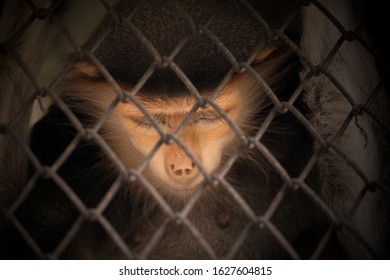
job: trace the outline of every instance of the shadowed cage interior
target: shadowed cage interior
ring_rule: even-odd
[[[320,1],[282,1],[286,6],[279,11],[269,3],[261,4],[254,1],[215,1],[215,10],[198,17],[196,12],[186,10],[180,1],[172,1],[171,5],[181,19],[183,28],[180,35],[170,34],[166,40],[170,45],[157,45],[153,37],[163,33],[165,22],[157,22],[158,26],[144,30],[139,10],[146,9],[156,1],[130,1],[127,8],[116,8],[114,3],[102,0],[93,4],[106,19],[99,26],[92,40],[79,39],[86,34],[76,35],[77,29],[65,24],[66,19],[82,23],[77,17],[85,11],[72,1],[68,4],[75,15],[59,12],[65,5],[59,1],[40,1],[20,1],[26,14],[10,32],[1,34],[1,76],[4,81],[13,75],[5,75],[9,69],[18,69],[28,86],[24,88],[14,81],[11,88],[28,93],[16,96],[2,88],[0,100],[0,124],[2,173],[0,177],[2,198],[0,202],[3,211],[0,228],[4,232],[17,232],[31,252],[27,257],[61,259],[79,235],[93,234],[95,227],[109,239],[109,258],[152,258],[173,225],[180,225],[202,251],[201,258],[238,258],[253,230],[264,231],[285,254],[281,258],[335,258],[356,257],[343,252],[348,243],[345,236],[352,236],[364,250],[363,258],[387,258],[390,251],[378,255],[356,226],[359,222],[354,216],[370,192],[385,197],[389,195],[387,166],[383,164],[376,179],[372,179],[349,152],[343,149],[348,128],[354,126],[362,138],[370,145],[370,133],[362,123],[368,118],[374,128],[388,137],[389,123],[372,105],[387,97],[385,91],[389,66],[381,51],[382,41],[373,47],[365,36],[366,32],[374,39],[379,35],[369,14],[350,29]],[[51,180],[57,187],[59,192],[72,206],[76,218],[62,228],[61,238],[46,252],[25,224],[20,210],[41,180]],[[100,133],[122,104],[131,104],[141,113],[158,136],[157,142],[137,166],[129,168]],[[204,180],[185,202],[177,205],[168,199],[144,174],[155,154],[166,145],[175,145],[192,161]],[[213,108],[227,125],[235,140],[235,147],[229,151],[215,172],[208,172],[192,150],[185,145],[180,135],[187,127],[197,111],[206,108]],[[190,213],[203,202],[202,197],[208,190],[217,186],[219,190],[218,195],[227,196],[245,219],[228,248],[219,251],[208,238],[206,229],[200,229]],[[103,173],[90,181],[90,187],[99,181],[110,180],[110,185],[95,202],[87,202],[58,171],[82,143],[92,142],[114,171],[108,180]],[[267,105],[253,133],[249,135],[232,119],[216,101],[221,92],[236,76],[247,72],[256,85],[263,88]],[[159,212],[159,222],[146,237],[136,233],[131,235],[132,245],[142,240],[141,248],[129,245],[127,232],[111,221],[106,212],[117,204],[126,204],[118,198],[122,185],[135,184],[146,193]],[[254,210],[251,202],[235,188],[234,182],[240,178],[227,179],[227,174],[235,168],[237,159],[250,150],[255,150],[277,178],[278,186],[271,190],[271,199],[260,211]],[[350,41],[359,44],[375,61],[381,77],[373,88],[367,87],[362,98],[355,98],[330,65],[338,59],[339,49]],[[46,103],[54,104],[71,125],[74,136],[47,166],[37,158],[29,143],[29,131],[41,116],[47,113]],[[76,74],[71,70],[80,60],[89,65],[81,70],[87,78],[104,84],[112,94],[103,111],[91,121],[75,113],[61,94],[63,81]],[[270,46],[285,49],[300,60],[299,80],[286,95],[276,93],[254,66],[259,53]],[[152,92],[162,90],[173,96],[185,91],[195,102],[174,132],[167,133],[160,122],[137,97],[142,90]],[[48,22],[58,33],[46,64],[52,63],[52,55],[60,44],[68,44],[67,55],[54,54],[62,60],[54,73],[37,72],[31,59],[26,62],[24,44],[34,44],[31,40],[19,41],[33,31],[30,27],[37,21]],[[302,10],[311,7],[338,30],[338,37],[328,49],[327,55],[318,59],[308,56],[300,40],[304,27]],[[286,200],[296,191],[306,198],[302,207],[307,207],[307,211],[319,212],[326,222],[309,229],[303,229],[292,242],[279,226],[279,212]],[[309,137],[292,145],[296,154],[305,144],[310,153],[286,165],[264,139],[271,133],[273,122],[284,122],[290,117]],[[332,116],[321,116],[315,107],[316,98],[305,97],[316,78],[325,77],[327,84],[323,87],[333,87],[348,106],[339,110],[344,110],[343,118],[333,129],[318,131],[318,120]],[[328,202],[329,197],[343,196],[342,191],[323,194],[320,179],[311,177],[311,173],[336,174],[339,165],[346,166],[363,186],[348,199],[348,207],[339,214],[334,211],[338,206]],[[236,51],[235,41],[221,41],[224,31],[240,34],[237,30],[222,30],[218,23],[219,15],[234,17],[238,6],[250,18],[244,28],[252,30],[242,35],[240,51]],[[30,166],[29,176],[15,178],[18,161],[10,164],[9,147],[14,147]],[[134,54],[139,64],[123,60],[112,66],[117,54],[108,51],[112,48]],[[213,52],[202,54],[188,66],[187,56],[200,52],[211,43]],[[216,219],[220,229],[229,224],[231,217],[222,211]],[[329,171],[321,169],[328,153],[338,160],[338,165],[329,166]],[[388,207],[379,208],[378,219],[386,220]],[[122,27],[131,34],[130,39],[115,35]],[[57,139],[43,139],[38,146],[43,149]],[[4,106],[18,101],[16,112],[11,112]],[[389,159],[386,148],[380,153],[382,163]],[[378,141],[379,151],[388,144],[385,137]],[[263,173],[251,174],[243,171],[253,181]],[[94,227],[86,231],[81,230],[87,223],[94,223]],[[131,81],[131,87],[124,89],[122,81]],[[298,224],[291,209],[291,225]],[[7,12],[5,4],[2,17],[12,18]],[[270,11],[274,18],[262,13],[262,9]],[[91,156],[89,164],[102,160]],[[130,68],[128,74],[120,70],[125,66]],[[215,65],[205,65],[212,57]],[[17,254],[2,257],[18,258]],[[94,28],[85,27],[87,34]],[[58,213],[61,219],[61,209],[53,210]],[[339,241],[336,236],[346,233]],[[86,254],[80,258],[94,257]],[[123,41],[132,42],[123,46]],[[44,60],[42,55],[35,60]],[[195,67],[200,71],[190,72]],[[306,248],[308,241],[313,244]]]

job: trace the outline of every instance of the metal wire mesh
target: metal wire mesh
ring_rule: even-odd
[[[247,61],[239,61],[233,55],[208,28],[208,24],[216,13],[217,9],[206,24],[200,25],[177,4],[183,16],[192,28],[192,33],[182,39],[169,56],[162,56],[144,34],[132,22],[133,15],[137,13],[137,6],[127,18],[120,17],[109,2],[101,0],[112,22],[100,34],[94,45],[86,47],[78,44],[56,13],[57,3],[44,9],[30,1],[24,1],[30,9],[30,15],[1,45],[1,57],[11,57],[13,64],[20,68],[34,88],[34,93],[20,101],[22,105],[12,118],[2,118],[0,125],[1,136],[14,142],[33,167],[34,172],[14,198],[5,208],[6,217],[26,241],[38,258],[59,258],[79,232],[85,222],[98,222],[125,258],[147,258],[159,243],[173,220],[187,228],[210,258],[235,258],[247,236],[250,228],[255,225],[270,232],[276,242],[294,259],[302,258],[294,247],[272,220],[275,213],[288,197],[288,191],[301,191],[321,210],[330,222],[328,227],[309,257],[318,258],[335,232],[346,231],[356,237],[373,258],[377,255],[357,231],[352,219],[366,194],[375,191],[386,197],[389,192],[386,182],[387,171],[383,170],[378,180],[372,181],[340,145],[340,140],[349,126],[361,116],[367,116],[386,133],[390,132],[389,124],[384,122],[370,106],[384,92],[381,80],[370,94],[366,93],[365,102],[359,102],[341,83],[328,67],[345,41],[355,41],[362,45],[382,66],[389,67],[388,62],[375,51],[361,34],[364,20],[353,30],[347,29],[326,7],[316,0],[308,1],[305,6],[313,6],[329,19],[340,32],[340,37],[325,59],[317,63],[310,60],[298,44],[285,34],[286,29],[302,8],[298,5],[278,28],[271,28],[252,6],[243,0],[238,1],[259,22],[270,41],[281,42],[289,47],[300,59],[307,71],[302,75],[300,84],[288,100],[281,100],[254,69],[252,63],[258,53],[264,46],[264,41],[257,46]],[[53,252],[49,253],[43,251],[15,214],[34,189],[40,178],[51,178],[74,206],[79,214]],[[152,235],[146,246],[139,252],[135,252],[129,247],[121,234],[103,214],[124,182],[140,184],[153,198],[166,216]],[[249,221],[225,256],[217,255],[214,249],[188,216],[208,186],[220,186],[240,207]],[[149,120],[161,139],[136,169],[128,169],[98,132],[121,102],[133,103]],[[206,180],[179,212],[175,210],[143,175],[145,168],[162,145],[177,144],[194,163]],[[19,120],[30,115],[34,100],[38,100],[47,96],[67,117],[76,131],[76,136],[51,166],[42,165],[29,146],[28,140],[21,138],[17,128]],[[112,185],[95,207],[88,207],[69,184],[57,172],[82,141],[94,141],[120,172]],[[202,164],[180,138],[180,133],[188,124],[197,110],[208,106],[212,107],[230,127],[240,143],[216,173],[209,174]],[[86,59],[97,68],[99,72],[111,86],[116,95],[104,113],[93,126],[86,126],[72,111],[57,92],[58,86],[64,81],[79,58]],[[181,80],[197,102],[173,134],[166,134],[151,113],[139,101],[135,96],[156,70],[162,67],[169,67]],[[74,49],[74,53],[58,75],[47,88],[42,88],[35,73],[18,52],[17,44],[20,37],[29,32],[29,26],[35,21],[47,21],[65,35]],[[123,91],[111,74],[96,57],[94,52],[112,31],[115,24],[121,24],[130,29],[153,57],[154,61],[130,92]],[[254,136],[247,136],[215,101],[221,90],[235,74],[248,72],[258,84],[263,85],[273,106]],[[236,189],[225,177],[244,149],[256,149],[282,178],[282,185],[263,215],[258,215]],[[344,217],[339,217],[306,180],[309,173],[313,171],[321,155],[330,151],[334,152],[365,184]],[[192,82],[175,62],[175,58],[192,35],[201,32],[215,43],[231,64],[231,68],[209,97],[202,96]],[[276,117],[289,111],[310,133],[314,140],[313,153],[298,176],[292,176],[261,140]],[[296,107],[295,102],[304,95],[311,80],[319,76],[325,76],[348,102],[351,108],[335,133],[329,137],[318,132],[310,117]],[[12,93],[2,92],[3,97]],[[223,4],[219,9],[225,9]]]

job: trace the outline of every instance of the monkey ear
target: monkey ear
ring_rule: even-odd
[[[81,75],[86,76],[89,78],[97,78],[99,77],[99,73],[96,67],[93,66],[83,61],[79,62],[77,62],[74,66],[74,70]]]
[[[253,62],[255,65],[260,63],[264,61],[265,60],[278,49],[276,46],[269,46],[261,49],[261,50],[256,57]]]
[[[294,53],[292,49],[287,46],[269,46],[262,49],[258,54],[254,60],[251,65],[256,71],[264,73],[272,71],[275,69],[285,61],[287,61]]]

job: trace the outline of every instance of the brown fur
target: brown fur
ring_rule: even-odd
[[[272,42],[256,19],[244,11],[240,2],[182,0],[181,5],[200,27],[218,5],[225,5],[207,27],[229,50],[239,63],[245,63],[259,43],[264,43],[263,49],[251,63],[251,69],[235,74],[215,97],[213,91],[232,66],[221,50],[203,34],[194,31],[185,18],[177,16],[178,8],[173,1],[145,0],[130,21],[140,29],[163,57],[152,56],[127,25],[117,24],[94,53],[116,82],[111,84],[90,60],[81,58],[57,89],[62,101],[71,111],[71,118],[55,103],[46,116],[33,128],[30,147],[43,166],[51,166],[65,150],[73,149],[68,158],[55,170],[88,209],[100,209],[103,197],[111,199],[99,216],[83,217],[82,227],[56,257],[76,259],[108,259],[127,258],[180,259],[233,258],[247,259],[311,257],[325,232],[335,225],[334,217],[343,219],[360,188],[354,188],[359,179],[346,162],[335,156],[334,150],[323,152],[309,174],[301,174],[319,144],[291,112],[275,112],[276,105],[289,100],[297,85],[300,63],[291,50]],[[58,187],[58,183],[46,178],[38,178],[31,192],[15,214],[45,254],[53,252],[81,214]],[[337,130],[350,108],[326,78],[319,76],[307,83],[306,91],[294,101],[294,107],[314,124],[315,130],[326,138]],[[357,229],[375,250],[386,240],[388,228],[387,217],[373,223],[356,219]],[[365,258],[369,256],[350,235],[338,230],[336,242],[329,242],[336,253],[332,258],[351,257]],[[186,35],[188,42],[173,60],[197,88],[199,96],[195,96],[169,67],[157,63],[159,59],[170,55],[172,48]],[[8,239],[1,254],[21,258],[36,257],[24,240],[11,231],[4,234]],[[152,62],[158,65],[149,80],[132,98],[148,110],[152,118],[146,118],[128,95]],[[317,34],[304,34],[302,49],[316,64],[328,53],[313,45],[312,37],[319,39]],[[349,148],[348,143],[362,142],[348,130],[339,143],[348,155],[361,161],[359,145]],[[351,84],[356,78],[343,68],[342,59],[350,57],[343,51],[329,68],[336,73],[347,74],[344,82]],[[86,50],[100,39],[99,34],[113,19],[107,17],[85,46]],[[121,18],[133,10],[133,1],[121,1],[116,11]],[[197,119],[212,114],[223,120],[216,124],[195,124]],[[125,251],[111,238],[110,225],[124,242]],[[194,178],[176,177],[170,166],[180,166],[179,176],[196,171]],[[325,203],[333,214],[329,218],[310,194]],[[197,108],[187,126],[179,126],[192,108]],[[376,204],[367,199],[359,211],[372,210]],[[384,197],[376,210],[383,216],[387,208]],[[356,100],[364,100],[364,89],[356,87]],[[176,135],[172,143],[162,142],[167,133]],[[369,147],[377,147],[376,138],[369,134]],[[304,27],[306,32],[311,21],[319,19],[308,15]],[[200,97],[209,104],[204,109],[195,100]],[[301,185],[291,185],[291,178],[298,178]],[[379,165],[378,151],[374,149],[373,157]],[[35,166],[30,166],[30,178],[36,173]],[[371,132],[372,125],[364,122],[366,130]],[[378,251],[380,257],[386,254],[386,249]],[[85,134],[83,128],[96,135]],[[319,46],[328,46],[326,39]],[[376,108],[382,113],[383,108],[376,104]],[[259,127],[266,132],[259,136]],[[369,173],[370,165],[362,168]],[[69,147],[77,140],[75,147]]]

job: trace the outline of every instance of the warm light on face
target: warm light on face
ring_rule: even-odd
[[[176,192],[194,190],[204,180],[202,175],[188,152],[200,162],[206,172],[211,173],[217,169],[220,164],[223,151],[232,141],[234,137],[232,130],[223,117],[211,105],[204,109],[198,108],[186,125],[181,127],[196,103],[193,98],[177,98],[168,101],[164,100],[146,101],[139,98],[140,102],[155,120],[148,119],[134,104],[120,104],[119,109],[120,117],[136,150],[145,157],[151,152],[160,140],[160,134],[157,129],[156,124],[162,132],[174,135],[179,131],[177,137],[181,143],[162,144],[149,162],[148,167],[151,174],[145,174],[153,184],[161,187],[165,190],[169,189]],[[233,121],[237,122],[241,107],[239,92],[228,92],[216,98],[215,102]],[[129,160],[124,160],[125,165],[131,164]],[[187,152],[183,150],[182,146],[186,146]],[[131,168],[136,168],[136,166],[127,166]],[[118,156],[123,158],[122,154]]]

